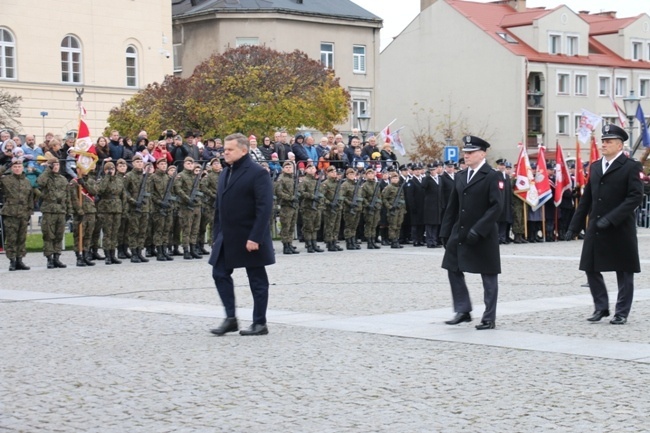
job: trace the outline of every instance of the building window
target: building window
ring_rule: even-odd
[[[561,35],[555,34],[550,34],[549,37],[549,41],[548,52],[551,54],[557,54],[561,53]]]
[[[126,50],[126,83],[127,87],[137,87],[137,49],[133,46],[128,46]]]
[[[627,96],[628,92],[627,91],[627,78],[623,77],[617,77],[615,81],[615,96],[618,97],[622,97]]]
[[[580,124],[582,116],[581,114],[575,114],[574,117],[574,134],[577,135],[580,128]]]
[[[618,117],[616,116],[603,116],[602,119],[603,119],[602,122],[603,125],[610,124],[618,124]]]
[[[178,73],[182,72],[183,68],[182,67],[182,63],[183,45],[179,43],[180,44],[173,44],[173,71],[174,73]]]
[[[610,94],[610,77],[605,77],[601,76],[600,78],[599,76],[599,96],[609,96]]]
[[[580,74],[576,74],[575,77],[575,93],[576,95],[585,96],[587,95],[587,75]]]
[[[646,78],[642,78],[639,82],[639,96],[642,97],[650,97],[650,79]]]
[[[321,43],[320,46],[321,61],[322,65],[326,68],[333,69],[334,65],[333,66],[334,45],[331,43]]]
[[[82,83],[82,78],[81,69],[82,55],[80,43],[76,37],[69,35],[64,37],[61,44],[61,58],[62,80],[63,83]]]
[[[510,34],[503,32],[496,32],[499,37],[500,37],[507,42],[511,44],[518,44],[518,41],[511,36]]]
[[[259,38],[257,37],[237,37],[236,40],[236,47],[245,46],[243,45],[255,46],[259,45]]]
[[[366,46],[353,45],[353,72],[358,73],[366,73]]]
[[[0,79],[16,79],[15,44],[15,40],[12,34],[8,30],[0,28]]]
[[[358,116],[363,113],[367,113],[367,100],[352,100],[352,115],[351,122],[352,120],[351,129],[359,128]]]
[[[632,49],[631,56],[632,60],[638,61],[643,59],[643,46],[642,42],[632,42]]]
[[[557,117],[557,134],[564,135],[568,135],[569,133],[569,115],[567,114],[558,114]]]
[[[570,75],[566,73],[558,73],[557,90],[558,94],[569,94],[570,90],[570,82],[569,84]]]
[[[579,53],[579,40],[578,36],[567,36],[567,55],[570,56],[577,56]]]

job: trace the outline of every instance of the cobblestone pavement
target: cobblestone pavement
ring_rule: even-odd
[[[524,432],[647,431],[649,422],[650,354],[650,229],[639,230],[643,273],[636,275],[637,296],[627,325],[616,327],[604,321],[593,325],[584,320],[592,311],[584,276],[577,268],[581,242],[503,246],[497,331],[477,332],[470,323],[451,328],[440,323],[453,315],[446,274],[440,267],[443,250],[416,248],[314,254],[278,255],[278,264],[268,268],[272,283],[269,316],[270,333],[267,337],[213,336],[206,331],[218,324],[223,313],[205,260],[119,265],[46,270],[44,257],[30,253],[24,261],[33,268],[28,272],[7,272],[6,259],[0,255],[0,341],[3,347],[0,365],[0,432],[461,432]],[[249,324],[251,301],[244,272],[234,272],[242,327]],[[477,319],[482,312],[480,278],[468,274]],[[614,275],[605,274],[611,292],[616,289]],[[66,252],[63,260],[72,266],[73,254]],[[633,356],[617,356],[617,347]]]

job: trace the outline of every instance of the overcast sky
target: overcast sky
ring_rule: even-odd
[[[420,0],[351,0],[384,20],[384,26],[381,32],[381,49],[385,48],[395,36],[396,36],[419,14]],[[617,17],[628,17],[646,13],[650,15],[650,0],[645,0],[527,0],[527,7],[541,7],[552,8],[564,4],[576,12],[583,10],[587,10],[591,12],[610,11],[617,11]],[[479,2],[486,3],[492,0],[475,0]]]

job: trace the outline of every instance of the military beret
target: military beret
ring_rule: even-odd
[[[141,155],[137,154],[132,157],[132,162],[139,161],[137,160],[141,161],[143,160]]]
[[[310,162],[308,162],[307,164],[306,162],[305,169],[314,167],[314,164]]]
[[[158,158],[155,162],[155,164],[163,163],[167,163],[167,161],[166,157],[160,157],[162,158]]]
[[[186,162],[190,162],[194,163],[194,159],[191,157],[187,156],[186,158],[185,156],[184,163]]]
[[[607,124],[602,127],[602,135],[601,140],[610,139],[619,139],[624,142],[628,140],[629,136],[628,135],[623,128],[613,124]]]
[[[294,165],[293,162],[289,161],[285,161],[282,166],[284,167],[288,166],[292,166]]]
[[[490,147],[490,144],[484,140],[480,138],[475,136],[468,135],[463,138],[463,147],[462,152],[471,152],[480,150],[485,151]]]
[[[113,163],[109,161],[104,164],[104,169],[105,171],[109,169],[114,169],[115,167],[114,163]]]
[[[56,164],[54,163],[60,164],[60,162],[58,158],[51,156],[47,158],[47,163],[50,164]]]
[[[354,169],[353,168],[350,168],[346,169],[345,173],[346,177],[347,175],[352,173],[352,174],[356,173]]]
[[[126,160],[122,159],[124,158],[119,158],[116,162],[117,165],[127,165]]]
[[[18,164],[22,165],[23,163],[23,158],[15,157],[13,157],[11,161],[11,165],[18,165]]]
[[[217,162],[221,163],[220,159],[218,158],[212,158],[209,162],[208,166],[209,165],[213,165],[213,163]]]
[[[336,171],[336,167],[330,165],[326,170],[328,172]]]
[[[370,172],[374,173],[375,172],[374,168],[369,168],[365,170],[365,173],[369,173]]]

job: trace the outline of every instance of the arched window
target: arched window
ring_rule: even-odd
[[[0,79],[16,79],[16,63],[15,40],[11,32],[3,28],[0,28]]]
[[[69,35],[64,37],[61,44],[61,59],[62,81],[64,83],[82,83],[82,56],[81,45],[78,39],[73,36]]]
[[[137,55],[137,49],[131,45],[126,48],[126,83],[127,87],[137,87],[137,74],[138,70]]]

